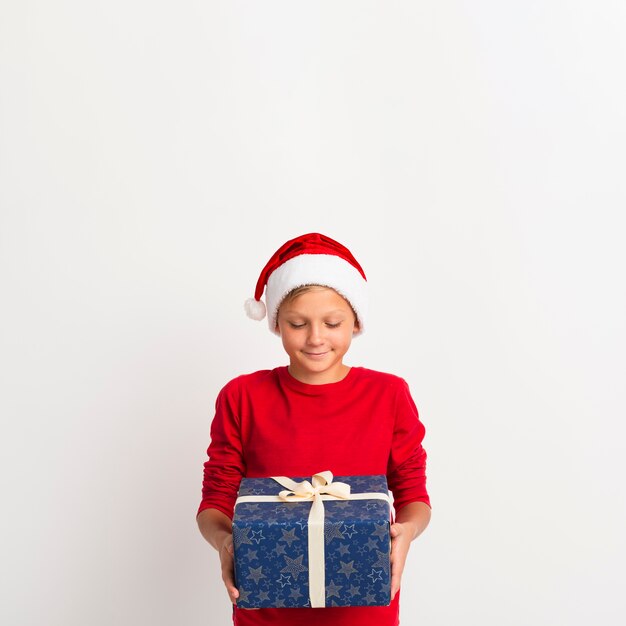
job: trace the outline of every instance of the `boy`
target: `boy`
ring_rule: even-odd
[[[281,337],[290,365],[243,375],[227,383],[218,395],[204,475],[203,498],[196,517],[203,537],[219,552],[223,580],[233,606],[233,620],[236,626],[260,625],[397,626],[399,617],[399,593],[401,576],[411,541],[422,533],[430,521],[430,502],[426,487],[426,453],[421,444],[425,431],[405,381],[396,376],[343,363],[353,336],[363,333],[367,306],[366,279],[363,270],[347,248],[322,234],[312,233],[287,241],[268,261],[257,282],[255,298],[245,304],[249,316],[261,320],[267,312],[270,330]],[[308,476],[327,468],[337,475],[385,474],[394,497],[396,520],[391,526],[391,605],[384,607],[327,607],[322,610],[304,608],[238,609],[236,603],[239,593],[234,582],[232,527],[233,509],[241,477]],[[260,300],[265,288],[267,307]]]

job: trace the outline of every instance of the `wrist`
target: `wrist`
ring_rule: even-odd
[[[411,541],[415,539],[419,534],[419,525],[414,521],[408,520],[410,521],[401,522],[405,528],[408,536]]]
[[[212,508],[204,509],[197,517],[197,520],[201,533],[210,545],[219,552],[222,548],[229,537],[232,537],[232,523],[228,516],[222,512]]]
[[[426,503],[420,502],[412,502],[401,508],[397,513],[396,518],[396,522],[402,524],[407,533],[412,541],[420,535],[428,525],[430,520],[430,508]]]
[[[408,537],[411,541],[418,536],[418,526],[414,521],[410,520],[395,519],[395,524],[402,527],[401,532],[403,536]]]
[[[213,545],[219,553],[225,546],[228,540],[232,537],[232,533],[226,530],[220,530],[215,533],[213,540]]]

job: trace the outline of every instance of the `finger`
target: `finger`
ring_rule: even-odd
[[[396,594],[399,589],[397,586],[392,584],[391,589],[390,601],[394,601],[393,600]]]
[[[403,528],[399,525],[394,525],[393,529],[395,535],[392,539],[392,544],[390,556],[391,576],[390,586],[391,600],[392,600],[400,587],[401,579],[406,559],[406,552],[402,535]]]
[[[396,559],[396,554],[403,552],[404,550],[405,538],[400,531],[395,537],[392,537],[391,546],[390,557],[392,561]]]
[[[231,572],[223,569],[222,574],[222,579],[229,594],[235,597],[239,596],[235,583],[234,578]]]
[[[391,565],[391,599],[392,601],[400,586],[403,569],[404,564],[396,562]]]
[[[227,583],[225,580],[224,582],[226,589],[226,593],[228,593],[228,598],[232,604],[237,604],[237,598],[239,598],[239,591],[235,585]]]
[[[239,596],[239,593],[235,585],[234,574],[234,561],[229,549],[227,548],[222,556],[221,562],[222,578],[226,588],[227,592],[232,603],[235,604],[236,600]]]
[[[392,571],[395,569],[403,570],[407,555],[406,546],[398,544],[398,545],[392,547],[392,550],[390,556],[390,560]]]
[[[236,604],[236,602],[239,596],[239,590],[235,587],[234,582],[224,581],[227,593],[232,604]]]
[[[236,605],[238,597],[239,594],[237,588],[233,586],[226,585],[226,589],[228,594],[229,599],[231,603]]]

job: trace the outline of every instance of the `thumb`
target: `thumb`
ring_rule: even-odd
[[[399,526],[397,524],[393,524],[390,528],[390,534],[392,537],[396,537],[400,534],[401,530]]]

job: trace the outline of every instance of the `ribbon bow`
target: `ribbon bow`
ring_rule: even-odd
[[[322,502],[320,495],[325,494],[332,495],[339,498],[345,499],[349,499],[350,493],[350,484],[339,482],[333,482],[333,475],[329,470],[312,475],[312,483],[306,480],[298,483],[286,477],[281,476],[272,478],[288,489],[280,492],[278,497],[282,500],[289,502],[314,500],[314,502]]]

